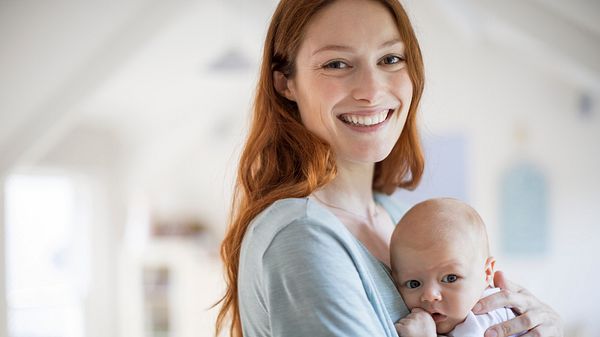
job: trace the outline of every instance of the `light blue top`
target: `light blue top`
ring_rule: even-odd
[[[393,283],[389,268],[373,256],[328,209],[308,198],[278,200],[258,215],[250,225],[242,243],[238,278],[239,306],[244,337],[267,337],[271,336],[302,337],[336,336],[353,337],[377,336],[398,337],[393,324],[409,312]],[[395,224],[407,209],[388,196],[376,193],[375,199],[390,215]]]

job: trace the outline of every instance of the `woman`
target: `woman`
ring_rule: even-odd
[[[252,126],[241,157],[232,220],[222,247],[228,287],[217,322],[217,335],[229,314],[232,319],[230,331],[233,336],[375,336],[398,336],[393,323],[409,314],[389,275],[389,241],[394,225],[405,210],[388,197],[397,187],[412,189],[419,183],[423,169],[423,159],[416,128],[416,115],[424,84],[423,65],[419,47],[407,15],[397,0],[340,0],[334,1],[282,0],[274,13],[265,42],[263,61],[256,96]],[[562,336],[556,314],[532,296],[511,285],[505,292],[479,301],[484,311],[503,306],[516,307],[524,314],[493,329],[500,337],[533,328],[531,335]],[[500,275],[500,286],[506,285]]]

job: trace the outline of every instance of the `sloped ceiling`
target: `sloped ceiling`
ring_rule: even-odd
[[[276,3],[272,0],[143,1],[81,2],[63,0],[50,2],[5,1],[0,3],[0,67],[0,173],[18,162],[34,160],[54,145],[68,129],[78,124],[95,124],[114,129],[121,141],[134,147],[178,130],[208,135],[221,134],[232,123],[238,123],[236,114],[249,106],[266,24]],[[566,2],[558,0],[499,1],[485,0],[405,0],[408,8],[420,16],[420,26],[426,26],[428,19],[417,8],[427,6],[454,20],[455,25],[475,36],[482,36],[521,53],[535,64],[556,72],[587,90],[598,91],[600,80],[600,7],[599,2],[580,0]],[[249,93],[244,97],[239,97],[240,92]]]
[[[220,86],[243,85],[253,79],[259,47],[256,41],[261,39],[273,1],[255,1],[254,6],[242,5],[235,1],[155,1],[130,0],[108,3],[58,1],[50,3],[26,2],[0,2],[0,120],[0,172],[5,171],[18,162],[34,161],[55,144],[68,129],[79,123],[97,124],[114,128],[126,143],[138,143],[158,132],[201,111],[217,111],[222,114],[225,109],[211,98],[217,98]],[[238,57],[244,67],[210,69],[220,58]],[[217,113],[202,114],[203,124],[218,127],[226,123]]]

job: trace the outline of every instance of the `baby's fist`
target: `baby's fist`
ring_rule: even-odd
[[[410,314],[396,323],[395,326],[400,337],[437,337],[435,323],[431,315],[422,309],[418,308],[413,308]]]

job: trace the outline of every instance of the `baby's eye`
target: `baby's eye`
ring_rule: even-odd
[[[404,61],[404,58],[401,57],[396,55],[388,55],[384,57],[383,57],[380,62],[387,65],[391,65],[400,63]]]
[[[418,288],[421,284],[420,281],[414,280],[410,280],[405,283],[405,286],[410,289]]]
[[[337,60],[326,63],[322,67],[322,68],[327,69],[344,69],[349,68],[349,65],[342,61]]]
[[[449,283],[453,283],[457,281],[458,280],[458,276],[454,274],[451,274],[447,275],[442,278],[442,282]]]

